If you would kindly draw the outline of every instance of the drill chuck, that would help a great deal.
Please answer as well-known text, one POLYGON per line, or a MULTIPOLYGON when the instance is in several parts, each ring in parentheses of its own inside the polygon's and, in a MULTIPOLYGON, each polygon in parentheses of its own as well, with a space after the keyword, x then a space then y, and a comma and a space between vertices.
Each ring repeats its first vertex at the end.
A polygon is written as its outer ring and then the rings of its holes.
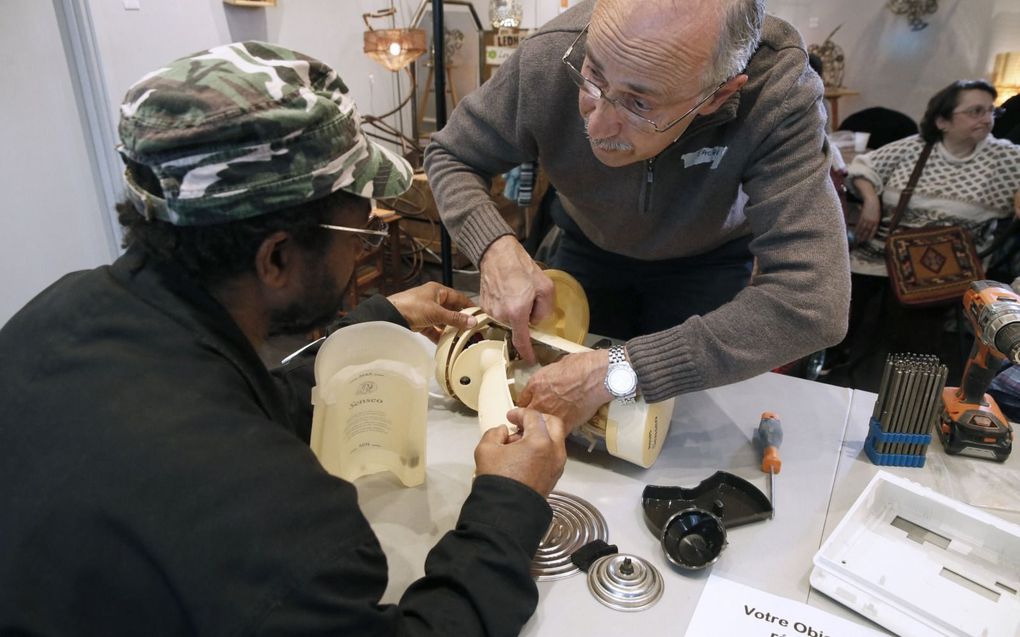
POLYGON ((985 298, 977 297, 985 303, 971 305, 968 312, 974 326, 977 338, 1001 355, 1016 363, 1020 363, 1020 301, 1016 294, 1000 284, 993 286, 985 286, 985 298), (994 291, 992 299, 987 298, 988 291, 994 291))
POLYGON ((994 339, 994 347, 1005 356, 1014 364, 1020 364, 1020 316, 1018 316, 1015 322, 1004 325, 996 333, 994 339))

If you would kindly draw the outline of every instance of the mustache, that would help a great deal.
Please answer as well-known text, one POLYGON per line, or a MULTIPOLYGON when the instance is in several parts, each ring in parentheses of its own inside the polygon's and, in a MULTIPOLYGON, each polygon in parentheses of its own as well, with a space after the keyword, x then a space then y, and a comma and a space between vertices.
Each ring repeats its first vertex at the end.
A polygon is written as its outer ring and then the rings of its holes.
POLYGON ((596 138, 592 137, 589 131, 589 118, 584 118, 585 134, 592 146, 597 149, 608 152, 631 151, 634 149, 633 145, 616 138, 596 138))

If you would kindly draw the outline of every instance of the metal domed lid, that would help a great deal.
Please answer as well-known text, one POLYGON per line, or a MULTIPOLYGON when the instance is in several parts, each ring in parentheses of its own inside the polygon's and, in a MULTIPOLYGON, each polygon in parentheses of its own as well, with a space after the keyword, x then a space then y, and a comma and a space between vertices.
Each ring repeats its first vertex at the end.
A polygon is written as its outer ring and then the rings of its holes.
POLYGON ((560 492, 555 491, 549 494, 548 500, 553 513, 553 518, 547 533, 541 542, 531 565, 531 575, 542 581, 560 579, 577 573, 581 570, 571 562, 571 555, 578 549, 595 540, 608 540, 608 528, 605 520, 599 511, 588 502, 580 498, 560 492))
POLYGON ((648 608, 656 603, 663 593, 663 580, 657 569, 643 558, 627 554, 613 554, 601 558, 595 561, 588 570, 588 586, 594 596, 603 604, 614 609, 624 611, 639 611, 648 608))

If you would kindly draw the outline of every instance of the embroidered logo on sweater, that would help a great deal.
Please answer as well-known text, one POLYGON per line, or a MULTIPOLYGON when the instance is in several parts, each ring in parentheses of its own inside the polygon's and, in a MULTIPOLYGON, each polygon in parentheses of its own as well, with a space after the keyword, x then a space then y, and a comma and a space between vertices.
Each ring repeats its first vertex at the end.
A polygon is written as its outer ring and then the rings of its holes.
POLYGON ((716 169, 721 162, 729 147, 713 147, 711 148, 704 148, 695 152, 684 154, 682 157, 685 169, 702 164, 711 163, 711 169, 716 169))

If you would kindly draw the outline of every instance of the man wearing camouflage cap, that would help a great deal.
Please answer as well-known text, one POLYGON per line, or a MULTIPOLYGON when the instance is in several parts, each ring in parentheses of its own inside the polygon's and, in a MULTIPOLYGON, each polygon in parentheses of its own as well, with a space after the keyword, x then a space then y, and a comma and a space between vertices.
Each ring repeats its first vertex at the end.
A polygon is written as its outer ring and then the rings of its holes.
MULTIPOLYGON (((128 251, 111 266, 70 274, 42 292, 0 330, 0 508, 0 632, 37 635, 418 634, 457 635, 515 635, 538 603, 528 564, 552 517, 544 498, 557 481, 565 459, 562 422, 530 410, 514 410, 508 416, 524 433, 510 440, 502 427, 489 431, 476 450, 477 475, 456 527, 430 552, 424 576, 394 605, 379 605, 388 578, 385 555, 358 507, 355 487, 326 473, 308 448, 312 350, 273 374, 262 365, 256 350, 272 332, 303 331, 334 317, 353 269, 357 240, 365 234, 371 198, 394 196, 407 189, 412 173, 405 161, 366 139, 344 83, 323 63, 274 45, 250 42, 222 46, 181 59, 148 75, 130 89, 121 108, 119 148, 126 165, 127 201, 118 206, 128 251)), ((387 320, 419 330, 447 324, 466 326, 471 319, 458 312, 469 300, 453 290, 434 283, 361 303, 344 321, 387 320)))

